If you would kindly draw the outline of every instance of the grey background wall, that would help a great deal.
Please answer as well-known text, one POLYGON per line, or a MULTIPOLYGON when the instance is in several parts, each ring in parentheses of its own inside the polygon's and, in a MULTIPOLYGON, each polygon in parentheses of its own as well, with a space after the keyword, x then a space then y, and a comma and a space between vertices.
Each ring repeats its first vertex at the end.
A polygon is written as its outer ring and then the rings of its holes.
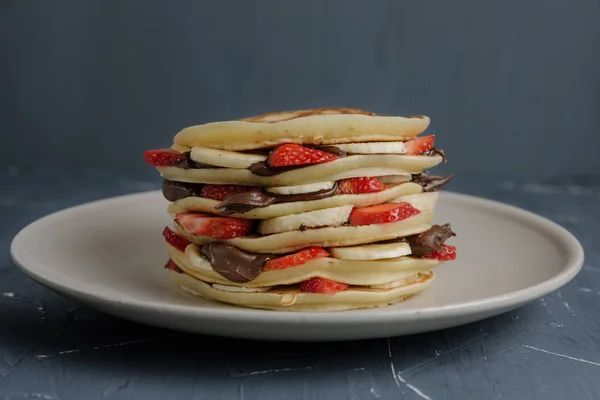
POLYGON ((596 130, 600 121, 600 2, 594 0, 494 1, 407 1, 393 0, 285 1, 281 0, 237 1, 148 0, 130 1, 59 1, 1 0, 0 5, 0 168, 86 168, 131 176, 155 178, 155 172, 143 164, 141 152, 146 148, 170 145, 171 136, 184 126, 283 109, 347 105, 384 113, 407 115, 425 113, 432 118, 431 132, 438 133, 438 143, 449 152, 450 162, 442 170, 524 174, 534 179, 553 179, 562 175, 581 176, 600 171, 596 130))

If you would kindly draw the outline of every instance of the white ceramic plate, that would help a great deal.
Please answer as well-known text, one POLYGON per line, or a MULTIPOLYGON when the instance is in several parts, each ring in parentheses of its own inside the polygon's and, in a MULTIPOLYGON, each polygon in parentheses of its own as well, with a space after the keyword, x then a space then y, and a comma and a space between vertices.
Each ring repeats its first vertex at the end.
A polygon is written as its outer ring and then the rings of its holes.
POLYGON ((479 320, 511 310, 561 287, 578 273, 583 263, 583 249, 573 235, 555 223, 526 211, 488 200, 443 191, 437 210, 437 223, 450 222, 457 235, 451 242, 457 246, 458 259, 436 269, 436 278, 432 287, 409 300, 387 308, 329 313, 298 313, 266 311, 240 308, 201 299, 180 291, 171 281, 163 267, 167 258, 160 231, 170 222, 165 210, 167 205, 160 192, 155 191, 103 200, 64 210, 45 217, 24 228, 14 239, 11 249, 13 259, 24 272, 47 287, 90 306, 118 316, 153 325, 193 332, 256 339, 313 341, 361 339, 418 333, 455 326, 479 320))

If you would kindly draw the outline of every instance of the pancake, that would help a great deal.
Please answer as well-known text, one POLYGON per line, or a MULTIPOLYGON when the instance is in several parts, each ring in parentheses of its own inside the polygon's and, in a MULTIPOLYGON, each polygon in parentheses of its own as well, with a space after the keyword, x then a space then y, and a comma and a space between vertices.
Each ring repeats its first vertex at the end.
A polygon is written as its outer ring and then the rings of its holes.
MULTIPOLYGON (((349 225, 337 227, 329 227, 290 231, 263 236, 245 237, 239 237, 221 240, 222 242, 233 246, 247 252, 258 253, 284 254, 310 246, 330 247, 355 245, 394 239, 424 232, 431 227, 430 223, 433 218, 433 211, 423 211, 416 215, 397 222, 358 226, 349 225)), ((177 232, 192 242, 201 244, 211 240, 207 237, 187 232, 178 224, 174 224, 177 232)))
MULTIPOLYGON (((369 193, 357 194, 342 194, 322 199, 309 201, 299 201, 274 204, 264 207, 256 208, 243 214, 239 213, 227 214, 228 217, 255 219, 266 219, 316 210, 347 205, 352 205, 356 207, 363 207, 388 202, 393 199, 400 198, 407 195, 421 193, 423 189, 420 185, 412 182, 407 182, 397 185, 388 187, 382 191, 369 193)), ((199 197, 188 197, 172 202, 168 207, 168 212, 173 216, 177 213, 188 211, 205 212, 220 215, 225 215, 215 209, 221 202, 216 200, 199 197)))
POLYGON ((317 109, 273 112, 235 120, 211 122, 182 129, 173 138, 171 147, 147 150, 143 157, 163 178, 163 195, 169 202, 167 210, 174 224, 163 231, 169 261, 166 267, 171 278, 182 290, 207 299, 238 306, 271 310, 322 312, 382 307, 408 299, 429 287, 433 281, 433 269, 456 258, 456 249, 444 242, 455 235, 448 225, 432 225, 440 190, 452 177, 429 175, 428 170, 446 161, 445 151, 434 147, 435 134, 418 136, 428 128, 430 121, 427 116, 405 117, 380 115, 355 108, 321 108, 317 109))
POLYGON ((277 186, 289 186, 367 176, 378 176, 402 174, 417 174, 442 162, 442 157, 438 155, 433 156, 384 154, 385 155, 355 155, 343 157, 330 162, 308 166, 283 172, 273 176, 260 176, 253 173, 248 169, 224 168, 199 168, 185 169, 174 166, 158 166, 157 169, 162 177, 174 181, 194 183, 251 185, 264 187, 277 186))
POLYGON ((213 270, 209 262, 203 257, 199 245, 189 245, 184 253, 171 246, 167 245, 168 252, 172 260, 189 275, 206 282, 234 286, 253 288, 267 287, 296 284, 314 277, 320 277, 337 282, 358 286, 383 285, 420 273, 425 273, 440 265, 440 261, 432 259, 408 257, 402 257, 380 260, 344 260, 328 257, 311 260, 299 266, 278 270, 263 271, 254 279, 245 283, 237 283, 228 280, 213 270))
POLYGON ((354 109, 323 108, 314 110, 301 110, 270 113, 235 121, 214 122, 188 127, 177 133, 174 138, 174 143, 181 148, 190 148, 196 145, 225 150, 248 150, 272 147, 282 143, 291 143, 320 145, 380 141, 399 141, 413 138, 428 128, 430 121, 428 116, 403 117, 378 115, 365 111, 354 109))
POLYGON ((407 279, 404 284, 394 288, 385 290, 380 290, 363 287, 352 287, 333 295, 313 293, 305 293, 294 287, 275 287, 266 292, 248 293, 238 293, 215 289, 213 286, 184 273, 169 271, 171 279, 185 291, 197 296, 220 302, 244 307, 284 311, 299 311, 322 312, 343 311, 357 309, 384 307, 407 299, 424 290, 431 285, 435 273, 420 274, 411 279, 407 279))

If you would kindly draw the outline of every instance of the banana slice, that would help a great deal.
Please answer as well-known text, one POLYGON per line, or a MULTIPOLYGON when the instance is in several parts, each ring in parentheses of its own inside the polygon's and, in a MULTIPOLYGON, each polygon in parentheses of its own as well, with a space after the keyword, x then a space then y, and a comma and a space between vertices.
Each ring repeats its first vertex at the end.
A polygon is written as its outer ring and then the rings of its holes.
POLYGON ((407 150, 405 144, 402 142, 366 142, 362 143, 354 143, 340 144, 334 145, 349 154, 406 154, 407 150))
POLYGON ((335 182, 333 181, 328 181, 324 182, 319 182, 311 184, 292 186, 268 187, 266 191, 277 194, 286 195, 295 194, 299 194, 317 192, 317 191, 330 189, 334 186, 335 182))
POLYGON ((377 176, 378 179, 383 183, 387 185, 402 183, 407 182, 411 180, 411 175, 409 174, 398 174, 396 175, 391 175, 377 176))
POLYGON ((411 254, 411 250, 409 244, 404 242, 399 242, 397 243, 375 244, 357 246, 341 247, 336 247, 328 249, 332 257, 345 260, 374 260, 395 258, 405 256, 411 254))
POLYGON ((246 293, 265 292, 271 289, 271 287, 252 287, 234 286, 224 285, 213 283, 212 286, 215 289, 229 292, 246 293))
POLYGON ((198 146, 195 146, 191 148, 190 158, 198 163, 222 167, 243 169, 244 168, 249 168, 253 163, 264 161, 267 159, 267 155, 243 153, 231 151, 221 150, 198 146))
POLYGON ((303 227, 312 228, 327 226, 331 226, 336 227, 345 224, 348 220, 354 206, 343 206, 341 207, 331 208, 278 217, 261 221, 257 228, 258 232, 265 235, 270 234, 298 230, 303 227))
POLYGON ((392 200, 388 202, 390 203, 407 202, 414 207, 422 211, 433 211, 439 198, 439 192, 426 192, 424 193, 414 194, 410 195, 402 196, 392 200))

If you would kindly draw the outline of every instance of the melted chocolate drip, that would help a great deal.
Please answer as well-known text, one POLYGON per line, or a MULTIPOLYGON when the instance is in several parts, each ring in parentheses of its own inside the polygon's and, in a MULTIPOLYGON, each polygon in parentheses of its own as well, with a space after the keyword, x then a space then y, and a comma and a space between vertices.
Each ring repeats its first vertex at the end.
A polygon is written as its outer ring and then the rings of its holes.
POLYGON ((187 183, 172 181, 165 179, 162 185, 162 191, 163 195, 167 200, 172 201, 176 201, 188 197, 199 196, 203 185, 201 184, 187 183))
POLYGON ((262 161, 255 163, 251 164, 249 168, 252 173, 256 175, 263 176, 272 176, 291 170, 302 168, 308 165, 297 165, 282 167, 276 167, 274 168, 267 165, 266 161, 262 161))
POLYGON ((422 154, 422 155, 431 156, 436 155, 436 154, 441 156, 445 164, 447 161, 446 154, 444 150, 434 147, 432 149, 423 153, 422 154))
POLYGON ((209 243, 202 246, 202 253, 209 261, 213 270, 231 282, 242 283, 246 283, 255 279, 262 271, 264 263, 270 259, 277 257, 269 254, 258 254, 246 253, 230 245, 219 243, 209 243))
POLYGON ((421 174, 412 175, 412 181, 422 186, 425 192, 432 192, 440 190, 444 186, 453 178, 453 174, 446 176, 438 176, 430 175, 427 171, 423 171, 421 174))
POLYGON ((406 238, 411 248, 411 256, 420 258, 434 251, 441 251, 442 249, 441 245, 451 237, 456 235, 451 229, 450 224, 446 224, 444 225, 435 225, 425 232, 415 235, 410 236, 406 238))
POLYGON ((339 190, 337 182, 329 189, 323 189, 315 192, 298 194, 286 195, 271 195, 275 197, 275 203, 281 203, 301 201, 308 201, 317 200, 333 196, 338 194, 339 190))
POLYGON ((224 201, 219 204, 215 207, 216 210, 224 214, 231 214, 238 213, 243 214, 257 207, 265 207, 275 202, 275 197, 267 194, 257 189, 255 189, 247 192, 238 193, 227 196, 224 201))

